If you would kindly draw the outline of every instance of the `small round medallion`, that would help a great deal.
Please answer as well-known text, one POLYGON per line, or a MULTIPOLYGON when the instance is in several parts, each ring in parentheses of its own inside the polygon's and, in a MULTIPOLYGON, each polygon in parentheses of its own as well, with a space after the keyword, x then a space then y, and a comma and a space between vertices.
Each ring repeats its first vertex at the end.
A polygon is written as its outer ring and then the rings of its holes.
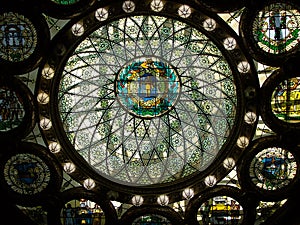
POLYGON ((115 83, 117 98, 123 107, 133 115, 144 118, 151 118, 163 115, 173 108, 180 93, 180 82, 179 77, 175 69, 167 63, 157 59, 139 59, 123 67, 117 76, 116 83, 115 83))

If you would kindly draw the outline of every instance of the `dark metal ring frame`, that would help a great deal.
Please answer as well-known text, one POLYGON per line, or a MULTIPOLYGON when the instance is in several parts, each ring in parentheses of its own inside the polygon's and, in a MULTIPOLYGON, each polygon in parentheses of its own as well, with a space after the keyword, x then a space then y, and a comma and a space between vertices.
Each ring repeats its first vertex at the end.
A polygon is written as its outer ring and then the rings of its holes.
POLYGON ((180 17, 175 15, 180 4, 175 2, 165 2, 165 7, 160 13, 152 12, 149 8, 149 1, 136 2, 136 11, 129 14, 122 11, 122 1, 104 2, 104 1, 90 9, 90 13, 72 19, 53 39, 52 45, 53 47, 49 53, 49 57, 39 69, 39 74, 37 79, 36 92, 43 91, 47 93, 50 97, 50 103, 43 105, 39 105, 39 110, 40 118, 47 118, 51 119, 53 125, 51 129, 45 131, 40 129, 46 145, 52 141, 57 141, 62 145, 62 150, 54 155, 62 162, 66 162, 71 161, 78 165, 74 173, 70 174, 75 180, 82 184, 85 179, 92 177, 95 178, 96 186, 93 190, 101 192, 116 189, 116 184, 108 179, 101 177, 77 154, 63 131, 63 125, 58 115, 57 101, 58 83, 68 57, 79 43, 89 34, 99 27, 117 19, 135 15, 163 15, 183 21, 199 29, 214 41, 217 46, 224 51, 224 55, 229 63, 237 81, 237 94, 241 97, 237 110, 237 120, 235 124, 234 131, 230 136, 231 140, 224 145, 215 162, 207 170, 189 178, 176 183, 139 187, 131 187, 118 184, 119 201, 126 202, 130 202, 132 195, 137 194, 147 195, 150 197, 145 199, 145 203, 156 201, 157 194, 167 193, 168 194, 173 193, 170 197, 170 203, 182 199, 181 191, 186 187, 190 186, 194 188, 196 193, 200 190, 207 188, 204 182, 204 177, 212 173, 216 176, 218 182, 229 172, 221 165, 226 155, 237 161, 243 152, 241 148, 237 146, 236 142, 239 136, 246 136, 250 141, 254 134, 257 122, 248 125, 243 119, 246 112, 251 111, 257 114, 257 101, 256 94, 259 88, 258 81, 254 64, 251 58, 246 52, 240 39, 232 29, 222 20, 211 12, 204 9, 198 10, 202 7, 196 5, 193 9, 192 15, 184 20, 180 17), (109 5, 109 17, 105 22, 100 22, 95 19, 94 13, 97 8, 104 7, 108 8, 109 5), (222 41, 229 36, 233 37, 237 40, 237 45, 236 49, 229 51, 225 50, 222 41), (71 29, 72 25, 77 22, 82 22, 86 31, 84 35, 79 37, 73 35, 71 29), (217 23, 216 29, 210 32, 204 30, 201 24, 206 18, 213 18, 217 23), (44 65, 49 65, 55 70, 54 79, 44 79, 41 74, 44 65), (237 69, 237 64, 242 61, 247 61, 250 66, 250 70, 246 73, 240 75, 237 69), (248 90, 252 90, 249 95, 248 90))
POLYGON ((250 0, 246 5, 247 6, 244 10, 241 16, 240 23, 239 27, 240 33, 243 38, 244 43, 252 57, 257 61, 271 66, 281 66, 286 59, 288 57, 292 55, 298 51, 299 47, 299 42, 297 46, 286 52, 279 54, 272 54, 262 50, 258 45, 258 43, 253 36, 253 32, 252 28, 253 24, 255 18, 262 9, 272 3, 280 3, 289 4, 293 6, 300 11, 300 4, 293 0, 275 0, 261 1, 257 2, 257 1, 250 0))
POLYGON ((47 221, 49 225, 57 225, 62 224, 61 219, 61 211, 63 208, 69 201, 74 200, 84 199, 92 201, 99 205, 103 212, 105 216, 105 224, 108 225, 115 224, 119 224, 116 210, 112 203, 106 197, 103 192, 101 195, 92 191, 88 191, 82 187, 74 187, 76 188, 69 189, 52 196, 48 202, 46 208, 48 215, 48 221, 47 221))
POLYGON ((296 74, 291 71, 280 68, 272 73, 265 81, 262 86, 260 91, 261 93, 260 104, 261 116, 264 123, 275 132, 279 134, 285 135, 287 138, 292 137, 300 133, 300 127, 299 123, 289 123, 281 120, 275 116, 273 112, 271 103, 272 99, 272 95, 276 87, 282 82, 288 79, 295 77, 296 74))
POLYGON ((289 197, 293 194, 300 184, 300 167, 299 148, 297 140, 295 140, 292 142, 279 135, 272 135, 264 137, 254 140, 248 147, 247 152, 240 163, 237 168, 238 176, 242 190, 246 193, 250 193, 258 199, 262 201, 279 201, 289 197), (250 166, 252 161, 256 155, 261 151, 270 147, 279 147, 285 149, 291 153, 294 157, 297 165, 297 169, 296 174, 292 181, 286 186, 275 190, 265 190, 256 186, 251 180, 250 173, 250 166))
POLYGON ((21 154, 31 154, 36 156, 42 160, 46 164, 49 169, 50 173, 50 180, 46 188, 35 194, 23 194, 15 192, 7 183, 3 175, 0 180, 1 185, 1 189, 7 194, 6 199, 9 195, 9 199, 15 204, 25 206, 33 206, 42 205, 48 201, 48 197, 52 195, 57 195, 61 187, 62 181, 62 171, 56 159, 48 153, 48 149, 41 145, 35 143, 18 141, 14 143, 10 143, 7 147, 3 149, 6 153, 5 155, 1 155, 0 160, 0 170, 3 171, 6 163, 10 158, 16 155, 21 154))
POLYGON ((8 75, 20 75, 25 73, 30 72, 37 68, 42 62, 43 58, 47 55, 50 42, 50 33, 48 25, 45 18, 39 10, 35 7, 28 8, 28 6, 23 5, 26 3, 18 3, 11 1, 7 1, 0 9, 0 14, 11 12, 17 13, 22 15, 30 21, 36 30, 37 40, 37 44, 35 48, 33 53, 26 59, 22 61, 18 62, 11 62, 0 58, 0 65, 4 73, 8 75))
POLYGON ((19 126, 8 131, 0 131, 0 141, 6 142, 14 140, 15 141, 17 137, 21 139, 27 136, 33 129, 36 124, 36 108, 37 110, 36 102, 31 91, 18 77, 6 76, 5 75, 7 74, 2 74, 4 75, 0 75, 0 88, 3 87, 9 88, 12 91, 16 93, 22 104, 25 114, 19 126))
POLYGON ((231 186, 219 185, 212 189, 208 189, 199 195, 195 195, 189 202, 186 208, 185 215, 186 220, 185 223, 191 225, 199 225, 197 218, 198 212, 202 204, 208 200, 214 197, 221 196, 227 196, 232 198, 238 202, 242 206, 243 210, 243 219, 241 224, 254 224, 256 213, 257 199, 253 197, 253 193, 246 193, 241 189, 231 186))

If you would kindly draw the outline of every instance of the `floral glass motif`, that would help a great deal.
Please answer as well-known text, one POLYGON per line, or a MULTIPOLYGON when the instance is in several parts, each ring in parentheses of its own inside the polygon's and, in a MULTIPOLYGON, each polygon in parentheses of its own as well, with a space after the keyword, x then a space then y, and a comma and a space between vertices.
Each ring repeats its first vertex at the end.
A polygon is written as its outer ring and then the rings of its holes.
POLYGON ((160 215, 154 214, 148 214, 141 216, 137 218, 133 221, 132 225, 149 224, 157 224, 172 225, 172 223, 165 217, 160 215))
POLYGON ((271 101, 272 109, 273 114, 279 119, 289 123, 299 123, 300 121, 300 78, 298 77, 293 77, 295 78, 288 79, 280 83, 273 92, 271 101))
POLYGON ((282 3, 273 3, 264 8, 257 16, 254 21, 252 30, 254 37, 257 42, 259 47, 264 51, 268 53, 274 54, 278 54, 283 53, 289 51, 295 47, 299 43, 300 39, 300 15, 299 11, 292 6, 288 4, 282 3))
POLYGON ((269 190, 277 190, 286 186, 289 185, 296 175, 297 169, 297 164, 295 159, 293 155, 288 151, 282 148, 276 147, 270 147, 259 152, 254 158, 251 163, 250 168, 250 176, 253 183, 258 187, 262 189, 269 190))
POLYGON ((28 195, 32 195, 40 192, 44 190, 48 185, 50 181, 50 170, 46 164, 38 157, 32 154, 28 154, 18 154, 12 157, 5 163, 4 172, 4 176, 7 183, 12 190, 20 194, 28 195))
POLYGON ((10 12, 8 13, 4 13, 0 15, 0 57, 4 60, 12 62, 19 62, 28 59, 34 52, 37 45, 37 35, 36 30, 32 23, 27 18, 22 15, 17 13, 10 12))
POLYGON ((175 103, 180 90, 180 83, 177 74, 173 68, 169 65, 160 61, 150 59, 140 61, 136 61, 127 66, 123 69, 121 71, 116 82, 116 88, 117 97, 122 105, 136 116, 140 116, 144 118, 150 118, 161 115, 171 109, 175 103))
POLYGON ((80 1, 81 0, 50 0, 53 2, 60 5, 71 5, 76 3, 80 1))
POLYGON ((0 85, 0 131, 5 132, 13 129, 19 126, 22 122, 25 115, 25 111, 23 107, 23 103, 22 101, 15 91, 9 89, 9 88, 3 86, 1 87, 0 85))
POLYGON ((201 224, 205 225, 214 224, 234 224, 239 225, 237 224, 242 224, 243 220, 243 209, 239 202, 235 200, 235 199, 228 196, 218 196, 211 198, 206 201, 202 203, 199 209, 199 216, 197 216, 198 222, 202 222, 201 224))
POLYGON ((59 110, 66 134, 75 149, 100 175, 119 183, 136 186, 171 182, 204 170, 211 164, 231 133, 236 115, 237 100, 235 83, 233 75, 228 63, 217 46, 198 30, 182 22, 164 17, 154 16, 133 16, 114 21, 96 30, 80 43, 66 63, 59 86, 59 110), (137 85, 139 81, 144 82, 147 68, 140 69, 144 66, 150 68, 150 73, 151 82, 142 87, 137 85), (135 65, 143 72, 135 78, 136 85, 129 86, 131 76, 138 70, 135 65), (147 108, 148 101, 156 100, 158 95, 162 101, 147 108), (134 98, 143 99, 144 106, 139 105, 134 98), (156 98, 147 100, 147 92, 156 98), (162 91, 158 94, 154 87, 162 91), (125 103, 128 99, 134 103, 125 103), (139 87, 143 89, 131 91, 139 87), (160 71, 154 68, 160 66, 160 71), (149 66, 153 63, 153 69, 149 66))

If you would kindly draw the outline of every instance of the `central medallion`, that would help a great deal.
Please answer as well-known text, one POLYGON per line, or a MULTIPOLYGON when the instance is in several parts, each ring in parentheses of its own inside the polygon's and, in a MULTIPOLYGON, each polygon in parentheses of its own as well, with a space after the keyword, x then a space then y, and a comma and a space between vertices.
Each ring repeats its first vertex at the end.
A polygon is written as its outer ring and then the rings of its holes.
POLYGON ((160 116, 166 113, 172 109, 176 103, 177 100, 180 93, 180 80, 176 70, 169 64, 158 59, 149 58, 147 59, 140 58, 123 67, 117 75, 115 85, 117 98, 121 104, 127 111, 136 116, 144 118, 151 118, 160 116))

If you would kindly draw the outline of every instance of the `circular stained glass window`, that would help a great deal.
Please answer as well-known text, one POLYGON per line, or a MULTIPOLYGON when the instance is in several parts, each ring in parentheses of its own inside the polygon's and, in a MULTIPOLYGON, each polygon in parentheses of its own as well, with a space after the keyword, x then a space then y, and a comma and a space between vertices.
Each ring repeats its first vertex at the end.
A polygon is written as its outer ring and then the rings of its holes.
POLYGON ((278 54, 283 53, 289 51, 295 47, 299 43, 300 39, 300 12, 293 6, 288 4, 282 3, 274 3, 267 6, 262 10, 258 14, 253 23, 253 35, 256 40, 259 47, 264 51, 268 53, 274 54, 278 54))
POLYGON ((37 45, 37 34, 36 30, 34 26, 29 19, 22 15, 14 12, 7 12, 9 13, 4 13, 0 15, 0 22, 1 20, 0 29, 0 43, 1 41, 0 50, 0 57, 4 60, 11 62, 20 62, 25 60, 29 58, 34 52, 37 45))
POLYGON ((119 183, 136 186, 171 182, 206 169, 214 160, 229 136, 233 128, 236 117, 237 95, 234 76, 228 62, 220 50, 211 40, 198 30, 185 23, 162 16, 133 16, 114 21, 96 30, 81 42, 67 61, 60 80, 58 95, 59 99, 59 113, 68 139, 74 146, 76 151, 87 161, 89 165, 101 175, 119 183))
POLYGON ((50 181, 50 170, 48 166, 38 157, 32 154, 25 153, 23 154, 18 154, 12 157, 5 163, 4 170, 4 176, 6 181, 8 185, 11 189, 19 194, 26 195, 33 195, 42 192, 48 185, 50 181))
POLYGON ((282 148, 278 147, 271 147, 263 150, 256 154, 256 155, 251 162, 249 171, 251 180, 257 187, 266 190, 277 190, 289 185, 296 175, 297 171, 297 163, 293 155, 288 151, 282 148))
POLYGON ((271 101, 272 109, 273 114, 279 119, 286 122, 291 123, 299 123, 300 119, 300 108, 299 104, 300 96, 299 77, 295 77, 285 80, 278 85, 273 92, 271 101))

